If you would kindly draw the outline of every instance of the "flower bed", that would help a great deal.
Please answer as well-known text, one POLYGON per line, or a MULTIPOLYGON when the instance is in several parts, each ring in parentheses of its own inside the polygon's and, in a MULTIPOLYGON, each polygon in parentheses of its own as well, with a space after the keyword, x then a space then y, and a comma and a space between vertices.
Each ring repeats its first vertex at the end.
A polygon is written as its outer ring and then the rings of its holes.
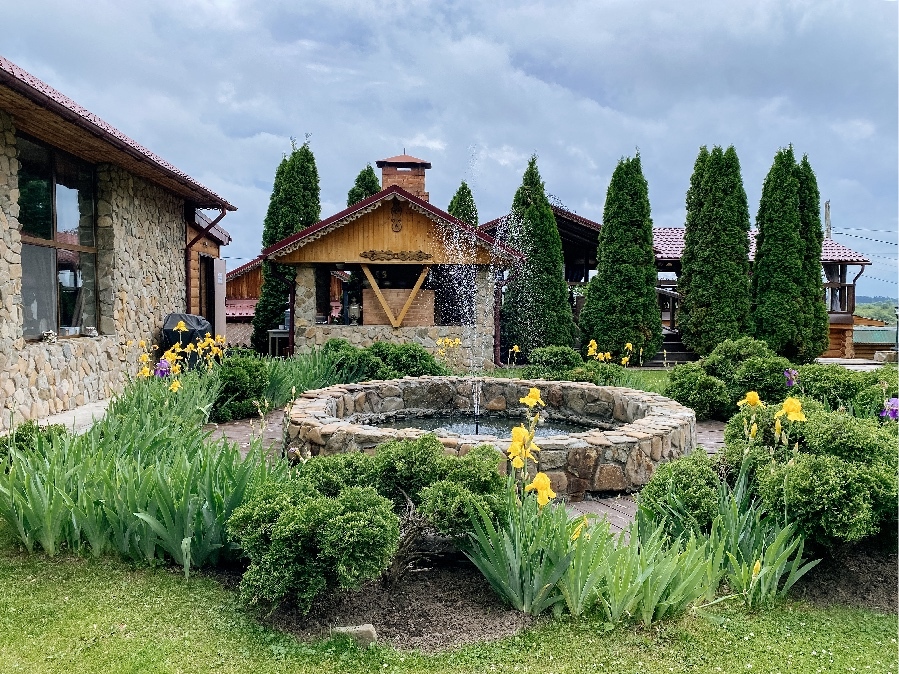
MULTIPOLYGON (((420 377, 333 386, 304 394, 294 402, 288 414, 285 452, 294 458, 362 451, 372 453, 378 444, 395 439, 418 438, 427 432, 419 429, 390 429, 373 425, 403 415, 408 417, 458 413, 472 414, 474 387, 481 385, 480 408, 483 415, 511 417, 525 421, 527 409, 519 400, 527 396, 531 387, 539 386, 546 404, 545 415, 549 419, 570 421, 586 426, 583 432, 541 438, 537 470, 548 474, 554 491, 577 501, 590 491, 634 491, 647 482, 658 464, 690 453, 696 444, 694 411, 660 395, 618 387, 603 387, 581 382, 555 382, 463 377, 420 377)), ((448 453, 463 455, 477 444, 488 443, 503 452, 508 451, 510 438, 442 434, 438 438, 448 453)))

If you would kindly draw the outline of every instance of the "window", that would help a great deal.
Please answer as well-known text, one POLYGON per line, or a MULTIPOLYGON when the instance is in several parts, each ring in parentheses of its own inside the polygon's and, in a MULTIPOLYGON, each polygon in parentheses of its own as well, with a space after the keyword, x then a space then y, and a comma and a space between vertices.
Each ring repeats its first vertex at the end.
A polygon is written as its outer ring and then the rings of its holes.
POLYGON ((19 221, 21 225, 23 278, 22 289, 24 317, 23 331, 26 339, 38 339, 44 331, 51 330, 64 337, 80 335, 85 327, 97 327, 97 284, 96 261, 94 173, 92 166, 72 156, 26 137, 17 136, 19 168, 19 221))

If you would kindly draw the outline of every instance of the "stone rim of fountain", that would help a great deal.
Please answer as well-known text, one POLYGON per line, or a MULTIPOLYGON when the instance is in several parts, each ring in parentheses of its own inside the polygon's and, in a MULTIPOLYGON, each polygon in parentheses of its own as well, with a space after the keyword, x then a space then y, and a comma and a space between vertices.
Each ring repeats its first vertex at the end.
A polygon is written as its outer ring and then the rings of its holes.
MULTIPOLYGON (((414 439, 433 432, 414 428, 396 429, 373 425, 401 414, 409 417, 474 412, 473 389, 480 382, 479 408, 491 416, 506 416, 525 422, 527 409, 519 400, 534 386, 540 390, 547 407, 540 409, 546 418, 593 424, 579 433, 541 437, 538 469, 547 473, 556 492, 578 501, 588 492, 635 491, 648 481, 658 464, 690 453, 696 447, 695 412, 659 394, 618 387, 603 387, 584 382, 520 380, 467 376, 417 377, 339 385, 307 392, 292 403, 285 419, 285 452, 292 457, 307 457, 357 451, 373 453, 377 445, 395 439, 414 439)), ((444 433, 437 436, 448 454, 463 455, 477 444, 490 444, 505 453, 511 439, 491 436, 472 436, 444 433)))

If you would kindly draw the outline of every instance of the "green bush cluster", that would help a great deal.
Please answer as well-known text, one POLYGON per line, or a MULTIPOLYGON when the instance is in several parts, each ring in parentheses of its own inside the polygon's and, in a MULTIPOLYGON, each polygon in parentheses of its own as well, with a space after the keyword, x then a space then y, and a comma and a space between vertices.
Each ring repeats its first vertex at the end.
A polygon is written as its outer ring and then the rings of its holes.
POLYGON ((584 365, 584 360, 576 350, 568 346, 547 346, 533 349, 528 355, 529 364, 524 371, 525 378, 534 379, 538 378, 555 379, 561 379, 560 374, 584 365))
POLYGON ((253 356, 226 357, 218 367, 221 390, 218 398, 212 410, 211 419, 216 422, 223 422, 255 416, 260 408, 266 406, 265 397, 269 383, 269 371, 265 359, 253 356))
POLYGON ((676 508, 688 513, 700 529, 707 532, 712 521, 717 512, 719 479, 713 463, 701 448, 689 455, 677 460, 661 464, 639 494, 639 506, 662 520, 671 508, 676 508))
POLYGON ((251 562, 241 582, 241 595, 246 603, 268 609, 291 601, 305 614, 317 596, 329 589, 354 587, 376 577, 396 563, 397 549, 408 550, 412 541, 400 539, 400 521, 405 535, 416 528, 407 525, 413 516, 429 530, 460 540, 470 531, 468 513, 479 507, 497 517, 505 510, 504 480, 497 471, 499 456, 491 446, 478 446, 462 457, 445 455, 442 444, 431 434, 416 440, 395 441, 379 446, 376 454, 352 453, 313 458, 297 467, 294 481, 273 486, 235 512, 228 527, 251 562))
POLYGON ((39 443, 38 438, 43 438, 48 440, 65 435, 68 430, 62 425, 49 425, 43 426, 34 420, 28 420, 12 429, 8 435, 0 437, 0 466, 7 459, 11 448, 17 448, 21 450, 33 450, 39 443))
POLYGON ((406 376, 446 375, 450 372, 441 364, 423 347, 415 343, 397 344, 386 342, 377 342, 369 347, 363 348, 354 347, 346 339, 330 339, 322 346, 322 353, 332 360, 340 381, 347 383, 377 379, 391 379, 406 376))
POLYGON ((621 386, 626 378, 626 370, 623 366, 613 363, 590 360, 582 365, 569 370, 559 377, 551 377, 555 379, 562 379, 570 381, 580 381, 589 382, 599 386, 621 386))
POLYGON ((719 418, 729 404, 729 399, 726 383, 717 377, 709 375, 700 363, 686 363, 675 367, 670 371, 669 380, 665 390, 665 395, 694 410, 698 420, 704 420, 712 418, 719 418))

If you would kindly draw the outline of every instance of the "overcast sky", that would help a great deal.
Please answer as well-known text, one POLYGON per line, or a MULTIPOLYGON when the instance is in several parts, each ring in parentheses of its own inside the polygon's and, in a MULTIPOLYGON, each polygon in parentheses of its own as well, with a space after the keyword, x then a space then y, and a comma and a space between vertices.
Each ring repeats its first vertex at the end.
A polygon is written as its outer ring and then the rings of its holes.
POLYGON ((345 208, 346 193, 365 164, 406 151, 433 163, 426 180, 432 203, 444 209, 463 178, 473 189, 482 222, 506 213, 530 155, 535 152, 548 191, 577 213, 600 221, 609 178, 619 158, 641 151, 655 226, 683 226, 685 193, 699 145, 735 145, 754 220, 763 179, 778 148, 792 143, 798 155, 808 153, 824 201, 830 198, 836 240, 868 255, 874 264, 859 281, 859 294, 897 295, 897 3, 887 0, 677 0, 546 0, 539 2, 390 1, 158 0, 151 2, 14 0, 4 3, 1 53, 239 206, 221 222, 235 238, 226 251, 231 269, 257 254, 275 167, 295 136, 301 142, 308 133, 321 178, 322 218, 345 208))

